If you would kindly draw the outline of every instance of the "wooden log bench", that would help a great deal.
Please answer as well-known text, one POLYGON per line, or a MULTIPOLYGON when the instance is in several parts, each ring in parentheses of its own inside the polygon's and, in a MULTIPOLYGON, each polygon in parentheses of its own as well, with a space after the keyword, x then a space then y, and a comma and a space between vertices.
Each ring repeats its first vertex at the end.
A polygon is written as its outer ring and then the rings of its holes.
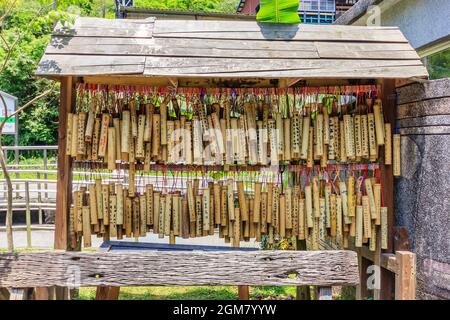
MULTIPOLYGON (((84 287, 110 287, 161 286, 306 286, 313 285, 319 287, 319 299, 331 299, 331 286, 355 286, 359 284, 359 276, 357 254, 352 251, 216 251, 129 251, 125 252, 110 251, 108 252, 72 252, 6 253, 0 254, 0 287, 8 287, 16 299, 27 298, 27 289, 34 288, 67 287, 71 288, 84 287)), ((113 293, 107 292, 106 298, 113 293)))

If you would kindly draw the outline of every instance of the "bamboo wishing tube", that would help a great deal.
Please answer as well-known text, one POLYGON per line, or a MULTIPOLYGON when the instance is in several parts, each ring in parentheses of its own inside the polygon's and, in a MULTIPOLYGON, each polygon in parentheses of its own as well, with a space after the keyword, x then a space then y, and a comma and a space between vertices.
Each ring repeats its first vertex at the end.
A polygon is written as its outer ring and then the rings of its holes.
POLYGON ((377 212, 375 200, 374 191, 372 187, 372 183, 370 179, 365 179, 365 181, 366 193, 369 199, 369 203, 370 215, 371 219, 374 220, 377 218, 377 212))
POLYGON ((255 193, 253 211, 253 221, 254 223, 258 223, 260 222, 260 218, 261 198, 261 190, 262 186, 259 182, 255 184, 255 193))
POLYGON ((356 228, 355 247, 358 247, 356 248, 362 247, 363 227, 363 207, 358 205, 356 208, 356 228))
POLYGON ((153 121, 152 128, 153 129, 152 136, 153 136, 152 143, 152 154, 154 158, 158 157, 160 148, 160 124, 161 120, 159 114, 153 114, 152 121, 153 121))
POLYGON ((345 145, 346 155, 348 159, 353 160, 354 160, 356 155, 355 152, 354 128, 353 119, 351 115, 344 115, 345 138, 345 145))
POLYGON ((377 225, 381 225, 381 184, 376 183, 373 187, 374 197, 376 209, 376 215, 375 224, 377 225))
POLYGON ((350 185, 348 190, 345 181, 341 181, 339 185, 340 187, 340 193, 342 204, 342 209, 343 213, 344 221, 345 224, 349 224, 351 223, 350 214, 350 207, 349 209, 350 202, 353 198, 350 195, 350 185))
POLYGON ((361 116, 359 115, 355 115, 354 117, 354 121, 355 141, 355 147, 356 157, 361 158, 362 156, 362 139, 361 120, 361 116))
POLYGON ((114 118, 113 121, 113 125, 115 132, 115 154, 116 154, 115 158, 116 160, 120 160, 122 159, 121 148, 121 131, 120 122, 121 122, 119 118, 114 118))
POLYGON ((86 143, 87 142, 92 142, 92 137, 94 128, 95 116, 94 112, 91 110, 90 110, 87 115, 87 117, 86 130, 84 135, 86 143))
POLYGON ((160 193, 158 192, 154 192, 153 195, 153 233, 155 234, 159 234, 159 227, 160 223, 159 219, 160 215, 160 193))
POLYGON ((92 140, 92 160, 94 160, 94 161, 98 160, 98 154, 100 129, 101 129, 101 119, 97 118, 95 118, 94 126, 94 130, 92 140))
POLYGON ((280 157, 282 158, 284 153, 285 147, 284 140, 284 136, 283 129, 284 129, 282 117, 281 113, 277 113, 276 112, 275 117, 276 138, 278 149, 277 147, 278 152, 278 154, 277 152, 279 159, 280 157))
POLYGON ((235 213, 234 206, 234 196, 233 185, 233 181, 232 179, 228 179, 227 182, 227 194, 228 214, 229 218, 231 221, 235 220, 234 211, 235 213))
POLYGON ((134 101, 131 101, 129 104, 130 111, 131 125, 131 135, 133 138, 137 138, 138 132, 138 123, 136 109, 136 105, 134 101))
POLYGON ((340 137, 342 133, 341 132, 340 126, 340 122, 338 117, 333 117, 332 120, 333 124, 334 138, 334 146, 335 160, 341 159, 340 158, 340 148, 341 142, 340 137))
POLYGON ((135 149, 136 158, 141 160, 144 159, 145 155, 144 142, 144 138, 145 124, 146 116, 144 115, 139 115, 138 120, 138 131, 135 149))
POLYGON ((316 157, 322 157, 324 153, 323 146, 324 146, 323 133, 324 121, 323 114, 317 114, 317 116, 315 122, 315 136, 316 138, 315 143, 315 147, 314 152, 316 157))
POLYGON ((334 160, 337 158, 336 155, 336 150, 335 139, 337 138, 336 135, 336 129, 334 124, 334 120, 333 118, 329 118, 329 124, 328 128, 329 132, 329 138, 328 153, 328 157, 330 160, 334 160))
POLYGON ((203 234, 202 215, 203 215, 202 210, 202 196, 200 195, 196 195, 195 197, 196 219, 196 237, 201 237, 203 234))
POLYGON ((77 139, 78 139, 77 144, 77 155, 85 155, 86 151, 85 134, 85 129, 87 113, 85 112, 80 112, 78 115, 78 125, 77 130, 78 128, 77 139))
MULTIPOLYGON (((346 201, 348 204, 348 216, 351 217, 355 217, 356 213, 356 206, 355 187, 355 177, 353 176, 349 176, 348 179, 348 200, 346 201)), ((344 207, 344 198, 343 201, 343 211, 345 210, 344 207)), ((345 216, 345 211, 344 213, 344 218, 345 216)))
POLYGON ((378 147, 376 135, 375 130, 375 123, 374 114, 369 112, 368 117, 368 123, 369 143, 369 150, 370 158, 372 159, 377 157, 378 151, 378 147))
POLYGON ((168 153, 167 162, 171 164, 174 163, 174 137, 175 124, 174 121, 167 121, 166 124, 167 145, 167 149, 168 153))
POLYGON ((115 170, 116 168, 116 146, 115 133, 115 129, 113 128, 108 128, 108 154, 107 158, 108 162, 108 170, 115 170))
POLYGON ((331 228, 332 211, 331 204, 331 183, 330 185, 329 183, 325 185, 325 222, 326 228, 331 228))
POLYGON ((165 229, 165 225, 166 201, 166 195, 161 194, 159 198, 159 213, 158 222, 159 220, 158 229, 158 237, 160 238, 164 238, 165 229))
POLYGON ((151 142, 152 128, 153 123, 152 119, 153 115, 153 109, 154 109, 152 104, 147 104, 145 109, 146 113, 145 127, 144 134, 144 141, 147 142, 151 142))
POLYGON ((272 165, 274 165, 278 164, 278 155, 277 136, 277 132, 275 128, 275 121, 271 119, 267 121, 268 129, 268 133, 270 149, 270 161, 272 165))
POLYGON ((66 154, 67 156, 71 156, 72 155, 71 150, 72 146, 73 128, 73 113, 68 113, 67 116, 67 120, 66 147, 66 154))
POLYGON ((283 129, 284 135, 284 147, 283 160, 288 161, 292 160, 291 159, 291 120, 289 118, 283 119, 283 123, 284 127, 283 129))
POLYGON ((109 202, 110 204, 109 197, 109 189, 108 185, 101 185, 102 193, 102 203, 103 215, 102 213, 103 219, 103 223, 105 226, 109 225, 109 202))
POLYGON ((340 121, 339 123, 340 129, 340 161, 343 163, 347 162, 348 158, 347 159, 346 142, 346 134, 347 136, 346 129, 344 123, 344 121, 340 121))
POLYGON ((314 224, 313 223, 313 205, 312 194, 311 185, 307 185, 305 188, 305 199, 306 217, 307 227, 309 228, 313 228, 314 224))
POLYGON ((244 185, 242 181, 238 181, 237 184, 238 196, 240 212, 241 217, 241 221, 243 221, 245 222, 249 220, 249 212, 247 206, 244 189, 244 185))
POLYGON ((128 159, 129 147, 129 142, 131 138, 130 116, 130 113, 127 109, 122 112, 122 117, 121 138, 121 148, 122 158, 124 159, 128 159))
POLYGON ((203 156, 202 139, 202 132, 201 123, 197 116, 196 118, 194 115, 193 120, 193 163, 196 164, 202 164, 203 162, 203 156))
POLYGON ((371 228, 371 235, 372 235, 369 242, 369 250, 372 252, 376 251, 377 233, 376 235, 377 229, 376 224, 372 223, 371 228))
POLYGON ((202 208, 203 214, 203 231, 209 231, 210 229, 210 193, 208 189, 206 189, 203 194, 202 201, 203 210, 202 208))
POLYGON ((98 223, 97 205, 96 188, 95 184, 90 184, 88 188, 89 190, 89 199, 90 215, 90 220, 92 225, 97 225, 98 223))
POLYGON ((99 143, 98 154, 99 157, 104 157, 106 156, 106 152, 108 135, 108 129, 110 121, 110 115, 105 113, 103 114, 102 115, 102 122, 101 126, 99 143))
POLYGON ((82 219, 84 247, 86 248, 92 246, 91 239, 91 232, 90 215, 90 211, 89 206, 82 206, 82 219))
POLYGON ((310 127, 309 130, 309 134, 308 149, 307 164, 307 168, 312 168, 314 165, 314 161, 313 142, 313 131, 314 129, 310 127))
POLYGON ((397 177, 401 176, 401 138, 400 134, 394 134, 393 137, 393 175, 397 177))
POLYGON ((335 238, 337 234, 337 197, 335 194, 331 194, 329 198, 330 206, 330 232, 331 237, 335 238))
POLYGON ((216 182, 213 186, 214 204, 213 206, 214 210, 214 225, 220 225, 221 223, 221 186, 220 184, 216 182))
POLYGON ((274 234, 279 234, 279 195, 280 197, 279 189, 278 185, 273 185, 272 192, 272 226, 276 229, 274 229, 276 233, 274 234))
POLYGON ((279 198, 279 234, 281 238, 284 238, 286 235, 286 199, 285 195, 280 195, 279 198))
POLYGON ((181 198, 179 194, 174 194, 172 200, 173 204, 172 205, 172 212, 173 230, 174 236, 178 236, 181 234, 180 229, 180 220, 181 206, 180 208, 181 202, 181 198))
POLYGON ((291 134, 291 142, 290 142, 292 150, 292 158, 296 159, 300 158, 301 152, 301 131, 300 133, 301 127, 301 118, 298 112, 294 112, 293 117, 291 120, 291 130, 290 128, 291 134))
POLYGON ((191 165, 193 160, 192 157, 192 124, 190 121, 186 121, 184 127, 184 131, 185 135, 184 140, 184 146, 185 162, 187 165, 191 165))
POLYGON ((312 186, 313 201, 314 213, 314 218, 320 218, 320 203, 319 184, 318 177, 316 176, 313 177, 312 186))
POLYGON ((164 235, 166 236, 170 236, 171 226, 172 205, 172 196, 171 194, 167 194, 165 197, 164 225, 164 235))
POLYGON ((272 220, 273 202, 273 183, 268 183, 267 186, 267 215, 266 220, 268 224, 272 224, 272 220))
POLYGON ((363 230, 364 230, 363 234, 364 238, 371 238, 371 219, 370 212, 369 197, 367 196, 362 196, 363 217, 363 230))
POLYGON ((325 145, 329 145, 330 143, 330 123, 329 119, 328 108, 327 107, 323 107, 322 109, 323 119, 323 142, 325 145))
POLYGON ((146 220, 147 226, 153 226, 153 222, 154 216, 153 210, 154 206, 153 201, 153 185, 149 184, 146 187, 146 193, 145 191, 146 199, 146 208, 147 218, 146 220))
POLYGON ((369 149, 368 122, 368 116, 366 115, 362 115, 361 118, 361 154, 364 159, 369 159, 370 155, 369 153, 369 149))
POLYGON ((342 205, 342 201, 341 196, 336 196, 335 201, 335 205, 336 225, 336 233, 337 241, 340 242, 342 241, 343 233, 343 220, 342 205))
POLYGON ((381 207, 381 249, 388 249, 388 208, 386 207, 381 207))
POLYGON ((292 230, 293 228, 293 217, 292 198, 292 189, 288 187, 285 192, 285 228, 289 230, 292 230))
POLYGON ((116 185, 116 190, 117 204, 116 223, 119 227, 121 229, 124 223, 124 200, 123 185, 119 183, 117 184, 116 185))
POLYGON ((310 127, 310 118, 308 117, 304 117, 303 120, 303 131, 302 135, 301 152, 300 158, 303 160, 307 160, 308 158, 309 141, 310 127))
POLYGON ((384 145, 385 151, 385 165, 392 165, 392 141, 391 124, 389 123, 385 123, 385 147, 384 145))
POLYGON ((306 225, 305 220, 305 200, 306 199, 303 198, 299 199, 298 227, 298 239, 301 240, 305 240, 306 236, 306 232, 305 231, 308 226, 306 225))
POLYGON ((381 102, 377 100, 373 108, 374 112, 374 120, 375 124, 376 138, 378 146, 380 146, 384 145, 384 140, 385 140, 384 136, 385 132, 384 125, 381 102))
POLYGON ((72 157, 76 157, 77 155, 78 142, 78 138, 74 135, 77 135, 78 133, 78 114, 73 114, 72 119, 72 134, 70 150, 70 154, 72 157))
MULTIPOLYGON (((228 212, 227 193, 227 188, 224 186, 222 186, 221 189, 221 200, 220 198, 221 206, 221 217, 220 226, 223 227, 227 227, 228 219, 228 212)), ((223 228, 226 229, 228 228, 223 228)))
POLYGON ((117 196, 114 194, 110 194, 109 199, 109 205, 110 221, 109 225, 110 237, 117 237, 117 196))
POLYGON ((320 213, 319 222, 319 240, 320 238, 323 242, 325 240, 326 236, 325 220, 326 210, 325 200, 324 198, 320 198, 319 203, 319 209, 320 213))

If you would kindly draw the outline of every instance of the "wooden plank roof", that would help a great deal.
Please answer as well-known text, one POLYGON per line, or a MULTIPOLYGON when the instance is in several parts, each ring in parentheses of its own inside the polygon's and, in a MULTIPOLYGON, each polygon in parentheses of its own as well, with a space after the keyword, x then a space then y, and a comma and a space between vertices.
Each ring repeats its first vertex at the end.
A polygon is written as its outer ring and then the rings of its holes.
POLYGON ((294 78, 306 79, 323 78, 348 79, 405 79, 414 77, 427 78, 428 74, 419 57, 398 28, 394 27, 373 27, 302 25, 285 25, 261 24, 251 21, 224 21, 160 20, 153 18, 142 20, 113 20, 94 18, 79 18, 68 29, 58 25, 37 70, 37 75, 44 76, 130 75, 149 77, 185 77, 258 78, 271 79, 294 78))

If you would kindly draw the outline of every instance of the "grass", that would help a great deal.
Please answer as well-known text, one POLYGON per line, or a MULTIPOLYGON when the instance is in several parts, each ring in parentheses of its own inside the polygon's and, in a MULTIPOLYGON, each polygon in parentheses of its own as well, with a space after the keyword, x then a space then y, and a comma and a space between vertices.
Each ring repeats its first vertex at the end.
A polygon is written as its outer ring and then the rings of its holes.
MULTIPOLYGON (((196 287, 135 287, 121 288, 119 298, 119 300, 238 300, 238 292, 237 287, 223 286, 208 287, 204 286, 196 287)), ((275 299, 279 300, 292 299, 295 297, 295 287, 250 287, 250 295, 251 299, 262 300, 271 300, 275 299)), ((87 287, 85 288, 80 288, 78 300, 94 300, 96 289, 93 287, 87 287)))

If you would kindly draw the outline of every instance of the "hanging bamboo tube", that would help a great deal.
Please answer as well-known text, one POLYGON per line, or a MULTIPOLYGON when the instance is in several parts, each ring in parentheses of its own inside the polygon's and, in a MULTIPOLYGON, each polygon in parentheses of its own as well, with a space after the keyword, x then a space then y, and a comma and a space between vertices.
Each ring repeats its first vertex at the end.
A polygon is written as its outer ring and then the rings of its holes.
POLYGON ((181 200, 182 216, 182 220, 181 224, 182 228, 182 238, 184 239, 188 239, 190 235, 190 225, 189 218, 188 205, 186 197, 183 197, 181 200))
POLYGON ((206 189, 203 194, 202 199, 203 222, 203 231, 209 231, 210 229, 210 201, 211 201, 210 197, 210 193, 208 189, 206 189))
POLYGON ((234 208, 234 212, 233 216, 235 216, 235 220, 233 223, 233 247, 239 247, 240 243, 241 235, 241 226, 240 213, 240 209, 238 208, 234 208))
POLYGON ((279 224, 278 222, 279 230, 279 235, 281 238, 285 238, 286 236, 286 199, 285 195, 281 194, 279 197, 279 224))
POLYGON ((169 164, 173 164, 174 162, 174 136, 175 125, 174 121, 167 121, 166 124, 167 144, 167 150, 168 154, 167 155, 167 161, 169 164))
POLYGON ((314 218, 320 218, 320 197, 319 184, 318 177, 316 176, 313 177, 312 186, 313 202, 314 214, 314 218))
POLYGON ((329 203, 330 217, 330 233, 331 237, 335 238, 337 235, 337 197, 334 193, 329 195, 329 199, 330 205, 329 203))
POLYGON ((376 209, 376 214, 375 225, 381 225, 381 184, 377 183, 376 182, 373 186, 373 190, 375 203, 376 209))
POLYGON ((223 154, 221 155, 225 154, 225 149, 224 138, 222 134, 221 126, 218 114, 214 112, 214 113, 211 114, 211 117, 215 135, 217 148, 218 148, 218 153, 223 154))
POLYGON ((152 138, 153 136, 152 143, 152 156, 156 158, 159 154, 160 146, 160 123, 161 119, 159 114, 153 114, 152 119, 153 124, 152 125, 153 132, 152 133, 152 138))
POLYGON ((293 216, 292 197, 292 189, 289 187, 287 187, 285 193, 285 227, 288 231, 293 229, 293 216))
POLYGON ((203 163, 202 136, 202 132, 201 123, 198 117, 194 116, 193 119, 193 163, 196 164, 201 164, 203 163))
POLYGON ((161 194, 159 198, 160 202, 159 207, 159 215, 158 219, 159 223, 158 230, 158 237, 160 238, 164 238, 165 230, 165 224, 166 218, 165 220, 166 206, 166 195, 161 194))
POLYGON ((70 150, 70 154, 72 157, 76 157, 77 155, 78 142, 78 138, 74 135, 77 135, 78 133, 78 114, 73 114, 72 119, 72 136, 70 150))
POLYGON ((108 154, 107 158, 108 166, 108 170, 115 170, 116 168, 116 140, 115 133, 116 133, 114 128, 108 128, 108 154))
POLYGON ((296 185, 293 190, 291 199, 292 203, 291 205, 292 213, 292 237, 298 237, 298 225, 299 205, 299 199, 300 195, 299 194, 299 187, 300 186, 296 185))
POLYGON ((124 200, 123 185, 119 183, 115 185, 117 186, 115 191, 117 200, 116 201, 116 223, 120 229, 122 227, 124 223, 124 200))
POLYGON ((78 139, 77 144, 77 155, 85 155, 86 153, 85 132, 86 121, 87 113, 85 112, 80 112, 78 115, 78 123, 77 130, 78 128, 77 139, 78 139))
POLYGON ((363 217, 363 227, 364 231, 363 233, 363 237, 368 239, 371 238, 371 219, 370 212, 369 197, 367 196, 362 196, 363 217))
POLYGON ((391 124, 389 123, 385 123, 385 144, 384 148, 385 152, 384 154, 385 160, 385 165, 392 165, 392 139, 391 124))
POLYGON ((359 205, 356 208, 356 230, 355 243, 355 247, 359 248, 362 247, 363 227, 363 207, 359 205))
POLYGON ((335 160, 337 160, 341 159, 341 154, 340 156, 341 148, 341 138, 342 132, 340 126, 340 122, 338 117, 333 117, 332 120, 333 124, 334 136, 334 146, 335 160))
POLYGON ((95 115, 93 110, 92 109, 88 111, 87 117, 86 128, 84 136, 86 142, 92 142, 93 131, 94 129, 95 115))
POLYGON ((193 160, 192 159, 192 124, 190 121, 186 121, 184 127, 184 132, 185 136, 183 140, 184 140, 184 147, 185 161, 186 165, 191 165, 193 160))
POLYGON ((386 207, 381 207, 381 249, 385 249, 384 250, 388 249, 388 208, 386 207))
POLYGON ((106 226, 110 225, 109 224, 109 216, 110 218, 109 209, 110 204, 109 195, 109 186, 107 185, 103 185, 101 186, 102 190, 102 198, 103 218, 103 224, 106 226))
POLYGON ((83 228, 82 217, 82 209, 83 203, 82 198, 83 196, 81 191, 75 191, 73 194, 74 202, 74 208, 75 226, 75 230, 77 233, 82 232, 83 228))
POLYGON ((401 176, 401 136, 398 134, 394 134, 393 137, 393 174, 396 178, 401 176))
POLYGON ((214 225, 220 225, 221 223, 221 186, 220 184, 216 182, 213 186, 213 196, 214 202, 213 200, 214 216, 214 225))
POLYGON ((159 230, 160 220, 159 221, 160 213, 160 199, 161 195, 160 192, 154 192, 153 195, 153 233, 155 234, 159 234, 159 230))
POLYGON ((115 160, 121 160, 122 156, 121 155, 121 134, 120 119, 118 118, 113 118, 113 127, 115 131, 115 149, 114 147, 115 153, 115 160))
POLYGON ((90 210, 89 206, 82 206, 82 212, 83 240, 84 247, 87 248, 92 246, 91 237, 91 231, 90 214, 90 210))
POLYGON ((145 156, 144 142, 144 138, 145 124, 146 116, 144 115, 139 115, 138 120, 138 130, 135 148, 135 155, 136 159, 143 160, 145 156))
MULTIPOLYGON (((355 186, 355 177, 353 176, 349 176, 348 179, 348 200, 346 201, 348 204, 348 216, 351 217, 355 217, 356 215, 356 207, 355 186)), ((344 199, 342 199, 343 205, 344 216, 345 218, 344 199)), ((344 223, 348 224, 347 222, 344 223)))
POLYGON ((308 149, 307 164, 307 168, 313 168, 314 164, 314 160, 313 143, 313 133, 314 129, 310 127, 309 130, 309 134, 308 149))
POLYGON ((260 222, 260 218, 261 198, 261 190, 262 186, 261 183, 257 182, 255 185, 255 191, 253 211, 253 223, 258 223, 260 222))
POLYGON ((325 241, 327 231, 326 233, 326 230, 325 222, 326 216, 326 207, 325 200, 324 198, 320 198, 319 201, 319 210, 320 214, 319 221, 319 239, 323 241, 325 241))
MULTIPOLYGON (((262 234, 266 234, 267 232, 267 219, 268 209, 267 205, 268 197, 268 193, 266 192, 262 192, 261 195, 261 210, 260 226, 260 230, 262 234)), ((256 203, 256 198, 255 201, 256 203)))
POLYGON ((235 220, 234 211, 235 213, 234 206, 234 196, 233 185, 233 181, 232 179, 228 179, 227 182, 227 197, 228 211, 228 215, 230 220, 233 221, 235 220))
POLYGON ((341 121, 339 122, 340 126, 340 159, 341 163, 345 163, 348 161, 346 147, 346 131, 344 123, 344 121, 341 121))
POLYGON ((171 194, 167 194, 165 197, 164 225, 164 235, 166 236, 170 236, 171 228, 171 223, 172 207, 173 203, 172 202, 172 196, 171 194))
POLYGON ((66 139, 66 153, 68 156, 72 156, 71 150, 72 148, 72 139, 74 135, 73 130, 73 118, 74 114, 72 113, 68 113, 67 116, 67 120, 66 139))
POLYGON ((272 189, 273 196, 272 197, 272 225, 274 228, 275 235, 279 235, 279 221, 280 201, 279 203, 280 196, 279 187, 278 185, 274 185, 272 189))
POLYGON ((283 126, 284 126, 283 130, 284 134, 284 147, 283 160, 286 161, 291 161, 291 121, 289 118, 285 118, 284 120, 283 118, 283 126))
POLYGON ((312 194, 311 185, 307 185, 305 188, 305 206, 307 227, 309 228, 313 228, 313 203, 312 194))
POLYGON ((323 156, 324 152, 323 148, 324 144, 324 132, 323 134, 324 126, 324 118, 322 113, 318 114, 317 115, 315 122, 315 138, 316 136, 315 142, 315 146, 314 153, 318 158, 323 156))
POLYGON ((98 152, 98 156, 103 158, 106 156, 106 152, 108 135, 108 129, 110 121, 110 115, 106 113, 105 113, 103 114, 102 115, 102 121, 100 133, 99 145, 98 152))
POLYGON ((354 160, 356 155, 355 151, 355 147, 354 128, 353 117, 350 115, 344 115, 344 124, 345 130, 344 128, 345 134, 345 147, 347 158, 350 160, 354 160))
POLYGON ((109 225, 110 237, 117 237, 117 197, 116 195, 111 193, 109 196, 109 215, 110 213, 109 220, 109 225))
POLYGON ((90 221, 92 225, 97 225, 98 223, 97 205, 96 188, 95 184, 90 184, 88 188, 89 190, 89 198, 90 216, 90 221))
POLYGON ((181 198, 179 194, 174 194, 172 198, 172 203, 173 201, 172 208, 172 214, 173 228, 173 232, 174 236, 178 236, 181 234, 180 229, 180 220, 181 208, 180 206, 181 202, 181 198))
POLYGON ((369 137, 368 120, 368 116, 365 114, 361 116, 361 153, 363 158, 365 159, 369 159, 370 155, 369 148, 369 137))
POLYGON ((344 222, 346 224, 350 224, 351 222, 351 218, 350 220, 351 215, 350 211, 351 211, 350 205, 350 201, 353 199, 349 192, 351 187, 350 188, 350 183, 348 189, 347 188, 345 181, 341 181, 339 185, 341 200, 342 198, 342 207, 344 222))
POLYGON ((101 179, 96 179, 95 182, 95 186, 96 202, 97 210, 96 208, 97 214, 97 216, 99 220, 103 220, 103 209, 102 190, 101 179))
POLYGON ((307 160, 308 158, 308 153, 310 137, 309 138, 310 130, 310 118, 308 117, 304 117, 303 120, 303 131, 302 135, 301 152, 300 158, 303 160, 307 160))
POLYGON ((275 114, 275 122, 276 134, 277 150, 278 159, 282 159, 284 153, 285 147, 284 136, 283 127, 284 129, 283 121, 281 113, 279 113, 279 112, 275 114))
POLYGON ((331 228, 331 217, 332 213, 331 202, 331 192, 332 192, 331 188, 331 184, 327 183, 325 186, 324 190, 325 200, 325 224, 327 229, 331 228))
POLYGON ((127 192, 126 188, 124 191, 124 222, 125 236, 129 239, 132 235, 132 203, 131 199, 126 196, 127 192))
POLYGON ((306 233, 305 231, 308 227, 306 223, 305 222, 305 200, 304 198, 300 198, 299 201, 298 220, 298 239, 301 240, 305 240, 306 238, 306 233))
POLYGON ((128 110, 124 110, 123 112, 122 110, 121 132, 121 149, 122 159, 125 161, 129 160, 128 159, 129 147, 129 143, 131 138, 130 113, 128 110))
POLYGON ((293 117, 291 120, 291 141, 292 155, 291 155, 293 159, 299 159, 301 155, 301 129, 302 131, 301 124, 301 118, 298 112, 294 111, 293 117))
POLYGON ((328 157, 330 160, 334 160, 337 158, 336 155, 336 151, 335 146, 336 148, 335 139, 337 138, 336 135, 336 129, 334 125, 334 121, 333 118, 329 118, 329 124, 328 128, 329 132, 329 138, 328 153, 328 157))
POLYGON ((98 158, 99 138, 100 131, 101 125, 101 119, 97 118, 95 118, 94 124, 94 128, 92 140, 92 160, 96 161, 98 158))
POLYGON ((354 118, 354 128, 355 134, 354 132, 355 142, 355 151, 357 159, 361 159, 362 155, 362 125, 361 116, 359 115, 355 115, 354 118))
POLYGON ((147 142, 151 142, 152 140, 152 131, 153 119, 152 121, 154 109, 152 104, 147 104, 145 108, 145 122, 144 137, 144 141, 147 142))
POLYGON ((153 226, 154 213, 153 212, 154 205, 153 200, 153 185, 147 183, 146 188, 145 194, 146 198, 146 215, 147 213, 146 222, 147 226, 153 226))
POLYGON ((372 185, 372 183, 370 179, 365 179, 365 181, 366 193, 369 199, 369 203, 370 215, 371 219, 374 220, 377 218, 377 212, 375 199, 374 192, 372 185))
POLYGON ((375 130, 376 134, 377 145, 380 146, 384 145, 385 137, 385 132, 383 114, 381 102, 380 100, 377 100, 373 107, 374 115, 375 130))
POLYGON ((241 221, 243 221, 245 222, 249 220, 249 211, 247 205, 245 196, 244 185, 243 181, 238 181, 237 184, 238 197, 240 212, 241 217, 241 221))
POLYGON ((196 237, 201 237, 203 234, 202 215, 203 215, 202 210, 202 197, 201 195, 197 195, 195 196, 196 204, 196 237))
POLYGON ((374 114, 369 112, 368 117, 368 123, 369 143, 369 148, 370 160, 375 161, 377 157, 378 150, 378 146, 377 141, 375 130, 375 123, 374 114))
POLYGON ((130 112, 131 131, 131 137, 133 138, 137 138, 138 134, 138 121, 137 116, 136 105, 135 101, 131 101, 129 104, 130 112))
POLYGON ((272 118, 267 121, 268 129, 268 133, 270 149, 270 161, 271 165, 277 165, 278 163, 278 156, 277 135, 277 131, 275 127, 275 122, 272 118))
POLYGON ((341 196, 337 195, 335 199, 336 220, 336 235, 338 243, 342 242, 344 225, 343 221, 342 204, 342 200, 341 196))
MULTIPOLYGON (((226 230, 228 229, 224 227, 227 227, 228 217, 228 212, 227 193, 227 187, 225 186, 221 186, 221 191, 220 189, 221 195, 221 200, 220 198, 221 206, 221 217, 220 226, 226 230)), ((228 232, 225 233, 228 234, 228 232)))
POLYGON ((272 220, 273 204, 273 183, 268 183, 267 186, 267 214, 266 218, 267 224, 272 224, 272 220))

